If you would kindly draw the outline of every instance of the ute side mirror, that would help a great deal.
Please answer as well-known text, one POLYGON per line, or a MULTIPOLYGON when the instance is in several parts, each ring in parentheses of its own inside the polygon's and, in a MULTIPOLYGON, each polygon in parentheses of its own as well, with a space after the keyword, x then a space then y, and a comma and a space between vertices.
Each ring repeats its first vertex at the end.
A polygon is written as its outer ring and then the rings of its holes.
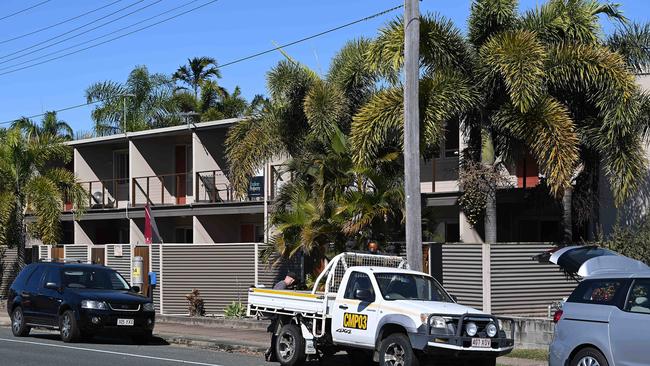
POLYGON ((60 290, 60 286, 57 283, 53 282, 48 282, 45 284, 45 288, 48 289, 58 291, 60 290))
POLYGON ((140 289, 141 290, 139 286, 132 286, 131 289, 131 291, 138 293, 140 293, 140 289))
POLYGON ((374 299, 370 291, 366 289, 357 289, 355 293, 355 299, 360 300, 366 302, 370 302, 374 301, 374 299))

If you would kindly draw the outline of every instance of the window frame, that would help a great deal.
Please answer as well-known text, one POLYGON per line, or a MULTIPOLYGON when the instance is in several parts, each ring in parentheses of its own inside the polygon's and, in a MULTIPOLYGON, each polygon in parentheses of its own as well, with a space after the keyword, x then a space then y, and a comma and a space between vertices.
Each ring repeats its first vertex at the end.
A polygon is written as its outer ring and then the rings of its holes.
POLYGON ((614 306, 622 310, 624 307, 630 287, 631 279, 621 278, 596 278, 594 279, 587 279, 582 281, 571 294, 567 300, 567 302, 581 304, 586 304, 604 306, 614 306), (606 282, 609 281, 615 281, 621 283, 620 287, 615 294, 613 300, 610 302, 598 302, 583 300, 582 298, 585 292, 583 288, 591 283, 600 282, 606 282), (575 294, 581 289, 579 296, 575 294))
MULTIPOLYGON (((650 285, 650 278, 634 278, 629 285, 628 289, 627 290, 625 300, 621 309, 623 311, 627 313, 634 314, 639 314, 643 315, 650 316, 650 313, 646 313, 633 311, 630 309, 628 309, 628 305, 632 291, 637 281, 643 282, 647 281, 650 285)), ((650 297, 650 293, 648 296, 650 297)))
POLYGON ((377 292, 373 283, 371 276, 364 272, 354 270, 350 272, 348 277, 346 287, 343 293, 343 299, 348 300, 355 300, 359 301, 359 299, 356 299, 353 293, 352 297, 347 297, 348 291, 352 283, 352 276, 356 274, 366 276, 370 285, 370 289, 372 292, 372 300, 365 302, 371 303, 375 302, 377 298, 376 293, 377 292))

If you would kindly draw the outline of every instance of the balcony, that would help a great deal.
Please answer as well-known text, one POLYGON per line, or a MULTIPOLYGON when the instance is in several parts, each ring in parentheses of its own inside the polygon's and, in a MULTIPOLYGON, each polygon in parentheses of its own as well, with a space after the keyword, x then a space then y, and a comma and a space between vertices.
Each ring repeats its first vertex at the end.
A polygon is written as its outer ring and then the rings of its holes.
MULTIPOLYGON (((128 179, 109 179, 107 180, 102 180, 82 182, 80 184, 88 193, 88 209, 104 209, 125 207, 128 200, 128 179)), ((70 208, 66 199, 66 211, 70 208)))
POLYGON ((256 197, 246 197, 242 198, 237 195, 234 189, 229 182, 227 178, 221 170, 208 170, 204 171, 196 172, 195 182, 196 186, 195 189, 196 193, 195 202, 200 203, 217 203, 240 202, 247 201, 262 200, 262 196, 256 197))
POLYGON ((191 180, 187 180, 193 176, 190 171, 185 173, 178 173, 136 177, 132 179, 132 191, 131 202, 132 206, 142 206, 148 203, 151 205, 183 205, 193 202, 191 191, 187 189, 191 186, 191 180))

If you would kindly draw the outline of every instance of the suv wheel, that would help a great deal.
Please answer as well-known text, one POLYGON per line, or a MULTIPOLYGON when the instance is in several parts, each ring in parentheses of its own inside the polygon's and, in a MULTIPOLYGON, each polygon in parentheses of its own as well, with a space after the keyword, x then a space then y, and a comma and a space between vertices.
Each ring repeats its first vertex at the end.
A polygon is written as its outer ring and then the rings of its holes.
POLYGON ((302 365, 306 359, 305 350, 305 341, 299 327, 294 324, 286 324, 280 330, 275 345, 276 349, 276 353, 278 360, 282 366, 291 366, 302 365))
POLYGON ((12 313, 11 319, 12 331, 13 335, 17 337, 24 337, 30 334, 31 327, 27 326, 25 321, 24 314, 21 307, 17 306, 12 313))
POLYGON ((74 342, 79 339, 80 335, 80 331, 75 317, 73 311, 67 309, 59 318, 59 323, 60 335, 62 340, 67 343, 74 342))
POLYGON ((605 357, 596 349, 590 347, 580 350, 572 359, 570 365, 573 366, 608 366, 608 363, 605 357))
POLYGON ((379 349, 379 358, 380 366, 419 366, 419 361, 417 356, 414 352, 407 336, 398 332, 389 336, 382 340, 379 349))

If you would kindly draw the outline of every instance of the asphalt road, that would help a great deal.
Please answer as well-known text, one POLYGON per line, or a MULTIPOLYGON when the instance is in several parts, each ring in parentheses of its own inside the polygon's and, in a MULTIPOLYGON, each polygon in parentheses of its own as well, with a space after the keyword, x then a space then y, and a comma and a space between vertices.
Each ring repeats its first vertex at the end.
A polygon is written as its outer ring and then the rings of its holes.
POLYGON ((133 345, 129 339, 124 340, 111 338, 94 339, 88 342, 71 344, 63 343, 55 333, 47 332, 33 331, 29 337, 17 338, 12 335, 10 329, 5 327, 0 327, 0 365, 5 366, 106 366, 166 366, 189 365, 216 366, 270 366, 279 364, 265 363, 260 356, 252 356, 219 352, 169 345, 161 339, 156 339, 149 345, 143 346, 133 345))

